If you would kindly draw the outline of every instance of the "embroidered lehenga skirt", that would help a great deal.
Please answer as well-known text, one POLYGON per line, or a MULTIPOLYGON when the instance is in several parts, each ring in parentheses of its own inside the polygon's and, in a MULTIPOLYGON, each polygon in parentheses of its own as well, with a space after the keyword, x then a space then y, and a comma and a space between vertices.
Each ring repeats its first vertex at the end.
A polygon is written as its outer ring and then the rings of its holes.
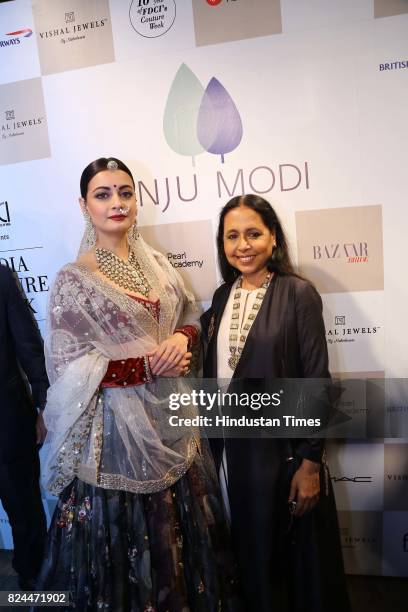
POLYGON ((235 563, 230 550, 229 536, 212 462, 204 444, 202 452, 197 454, 188 472, 172 486, 160 492, 147 495, 99 488, 76 479, 61 493, 49 533, 46 554, 37 588, 43 590, 69 590, 73 608, 80 611, 105 610, 112 612, 237 612, 243 610, 239 595, 235 563))

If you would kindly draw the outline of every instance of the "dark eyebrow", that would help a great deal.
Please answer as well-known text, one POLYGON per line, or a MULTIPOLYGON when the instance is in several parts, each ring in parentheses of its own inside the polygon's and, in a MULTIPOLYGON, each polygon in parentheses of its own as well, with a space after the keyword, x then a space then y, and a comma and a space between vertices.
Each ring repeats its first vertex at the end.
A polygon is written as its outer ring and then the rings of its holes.
MULTIPOLYGON (((98 186, 98 187, 94 189, 92 193, 93 193, 99 189, 109 190, 112 188, 108 186, 98 186)), ((121 185, 118 189, 128 188, 133 189, 133 186, 129 185, 121 185)))
MULTIPOLYGON (((251 231, 263 231, 259 228, 255 227, 250 227, 252 228, 248 228, 245 230, 246 232, 251 231)), ((238 232, 238 230, 234 228, 228 230, 224 233, 234 232, 238 232)))

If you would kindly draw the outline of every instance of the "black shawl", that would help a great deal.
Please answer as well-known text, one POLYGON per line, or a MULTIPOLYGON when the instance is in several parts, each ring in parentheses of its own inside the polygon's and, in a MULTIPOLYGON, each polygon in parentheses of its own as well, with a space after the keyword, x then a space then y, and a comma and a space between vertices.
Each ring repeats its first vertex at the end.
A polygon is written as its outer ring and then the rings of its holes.
MULTIPOLYGON (((329 482, 329 496, 321 496, 321 501, 311 513, 295 521, 294 527, 288 532, 290 518, 287 509, 288 488, 291 479, 285 454, 287 447, 285 441, 274 439, 228 439, 224 441, 212 440, 215 459, 219 467, 224 446, 226 451, 228 468, 228 490, 232 519, 232 532, 235 549, 240 564, 248 608, 261 612, 325 612, 329 611, 346 612, 349 608, 345 585, 334 497, 329 482)), ((320 296, 311 284, 297 276, 282 276, 275 274, 265 295, 261 307, 249 333, 233 379, 314 378, 329 378, 327 348, 320 296)), ((217 336, 221 320, 231 289, 230 285, 224 284, 216 290, 210 309, 202 317, 204 340, 207 344, 204 365, 204 376, 211 379, 217 377, 217 336)), ((293 440, 298 462, 304 457, 316 462, 321 462, 323 446, 321 438, 293 440)))

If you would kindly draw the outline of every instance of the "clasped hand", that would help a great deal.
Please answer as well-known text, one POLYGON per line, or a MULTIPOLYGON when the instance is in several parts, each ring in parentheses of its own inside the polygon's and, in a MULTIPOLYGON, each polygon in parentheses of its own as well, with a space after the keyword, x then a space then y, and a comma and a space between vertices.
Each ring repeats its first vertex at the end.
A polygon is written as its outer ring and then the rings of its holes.
POLYGON ((296 509, 292 515, 299 517, 313 509, 319 500, 320 486, 320 480, 319 476, 320 468, 320 464, 311 461, 303 458, 302 463, 292 478, 288 502, 296 501, 296 509))
POLYGON ((183 334, 177 332, 165 340, 153 351, 147 354, 149 358, 150 367, 153 375, 157 376, 176 377, 186 374, 188 371, 192 353, 187 351, 188 343, 188 338, 183 334))

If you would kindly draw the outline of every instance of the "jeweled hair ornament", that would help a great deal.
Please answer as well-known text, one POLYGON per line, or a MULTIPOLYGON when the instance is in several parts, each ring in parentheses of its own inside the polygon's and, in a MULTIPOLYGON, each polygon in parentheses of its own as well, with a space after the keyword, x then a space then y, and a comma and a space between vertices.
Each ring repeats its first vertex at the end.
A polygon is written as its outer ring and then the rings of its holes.
POLYGON ((111 171, 115 171, 118 170, 118 163, 114 160, 109 160, 107 164, 107 169, 111 171))

